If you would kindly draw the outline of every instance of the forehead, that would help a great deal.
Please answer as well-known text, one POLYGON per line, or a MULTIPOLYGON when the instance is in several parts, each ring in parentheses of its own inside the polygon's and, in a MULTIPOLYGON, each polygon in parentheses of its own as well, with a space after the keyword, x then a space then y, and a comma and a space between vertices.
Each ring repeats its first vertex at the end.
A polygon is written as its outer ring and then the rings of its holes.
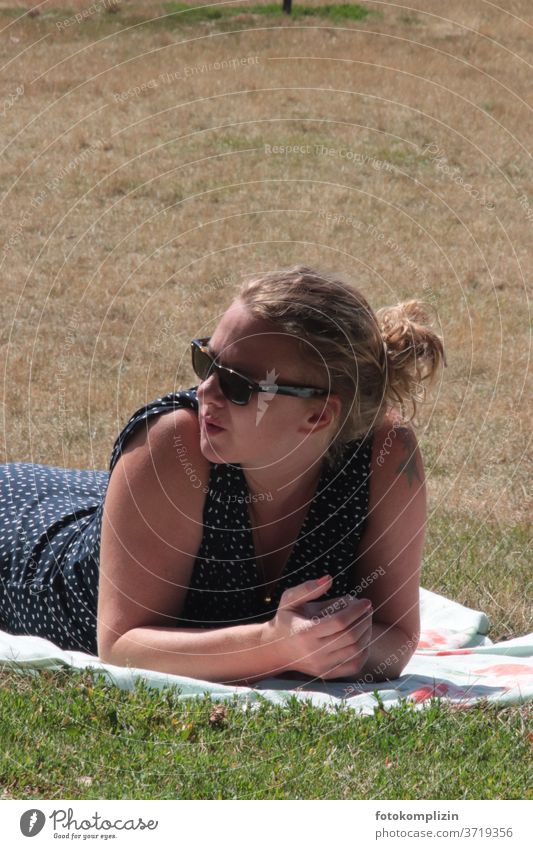
POLYGON ((277 368, 279 372, 287 373, 290 365, 291 374, 300 365, 301 357, 297 341, 294 337, 278 329, 268 321, 252 316, 241 302, 234 302, 223 315, 211 337, 209 344, 211 351, 218 356, 222 364, 252 376, 264 377, 265 369, 277 368))

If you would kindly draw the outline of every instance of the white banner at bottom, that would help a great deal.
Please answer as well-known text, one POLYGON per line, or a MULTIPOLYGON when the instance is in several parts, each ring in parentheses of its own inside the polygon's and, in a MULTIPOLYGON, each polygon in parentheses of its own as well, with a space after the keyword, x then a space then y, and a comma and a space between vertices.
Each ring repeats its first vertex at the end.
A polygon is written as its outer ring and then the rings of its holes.
POLYGON ((28 801, 6 800, 0 802, 3 846, 11 847, 57 847, 63 844, 124 847, 181 848, 188 844, 195 849, 237 849, 253 845, 255 849, 271 849, 275 846, 290 846, 292 841, 315 847, 340 842, 344 849, 355 849, 372 844, 378 847, 455 847, 506 847, 520 849, 530 846, 531 830, 526 828, 526 820, 531 820, 533 802, 508 800, 474 801, 419 800, 347 801, 282 800, 278 801, 144 800, 34 800, 28 801))

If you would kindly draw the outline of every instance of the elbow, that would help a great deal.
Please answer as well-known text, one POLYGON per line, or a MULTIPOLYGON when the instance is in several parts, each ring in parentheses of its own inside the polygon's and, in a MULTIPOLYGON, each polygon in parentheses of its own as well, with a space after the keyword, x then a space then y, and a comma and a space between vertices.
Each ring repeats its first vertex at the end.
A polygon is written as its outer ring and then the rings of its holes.
POLYGON ((407 665, 410 659, 410 657, 399 662, 378 666, 372 672, 372 681, 378 683, 396 680, 402 675, 403 670, 407 665))
POLYGON ((102 642, 98 641, 97 644, 98 658, 103 662, 107 664, 117 665, 112 656, 112 652, 113 644, 106 642, 102 642))
POLYGON ((99 659, 105 663, 113 666, 124 667, 134 665, 134 666, 139 665, 134 663, 120 651, 120 646, 117 647, 117 643, 121 640, 117 640, 112 643, 105 644, 99 652, 99 659))
POLYGON ((97 648, 98 658, 105 663, 118 666, 123 665, 117 656, 116 647, 117 643, 120 641, 120 637, 115 634, 111 635, 109 634, 105 635, 100 632, 97 632, 97 648))
POLYGON ((136 629, 130 629, 123 633, 110 635, 97 639, 98 655, 103 662, 118 667, 128 667, 154 669, 155 670, 159 668, 153 664, 153 658, 146 652, 146 648, 136 634, 132 640, 132 634, 136 629))
POLYGON ((419 631, 407 633, 397 626, 395 633, 397 638, 393 649, 389 651, 385 657, 381 657, 379 663, 376 663, 368 670, 371 674, 373 681, 377 683, 397 679, 402 675, 403 671, 411 659, 415 651, 419 641, 420 635, 419 631))
POLYGON ((385 681, 390 680, 396 680, 400 678, 403 672, 404 668, 409 664, 410 657, 404 659, 396 665, 389 668, 384 674, 384 676, 381 680, 385 681))
POLYGON ((125 655, 125 651, 127 644, 127 638, 125 645, 124 640, 132 628, 123 629, 118 622, 114 624, 105 624, 102 618, 97 619, 97 650, 99 659, 104 663, 119 666, 124 666, 128 665, 128 661, 125 655))
POLYGON ((390 673, 389 678, 399 678, 403 671, 410 661, 418 645, 420 637, 420 630, 415 633, 409 634, 403 633, 405 638, 395 655, 396 663, 390 673))

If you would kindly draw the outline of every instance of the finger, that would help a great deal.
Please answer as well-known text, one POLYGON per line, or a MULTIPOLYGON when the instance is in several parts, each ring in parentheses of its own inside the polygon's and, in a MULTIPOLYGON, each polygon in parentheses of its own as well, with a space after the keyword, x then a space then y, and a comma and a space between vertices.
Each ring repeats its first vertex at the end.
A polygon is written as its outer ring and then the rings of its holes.
POLYGON ((349 668, 350 673, 354 671, 359 661, 366 662, 370 649, 370 639, 366 635, 361 640, 347 645, 331 652, 324 660, 332 669, 341 666, 349 668))
POLYGON ((326 615, 332 614, 353 605, 357 606, 370 601, 368 598, 355 598, 350 594, 348 593, 341 596, 328 599, 320 599, 312 603, 313 605, 319 605, 319 609, 326 615))
POLYGON ((324 594, 330 587, 332 579, 329 575, 316 580, 312 579, 284 590, 280 598, 279 609, 292 609, 324 594))
POLYGON ((364 662, 366 662, 372 643, 372 627, 370 622, 370 626, 354 640, 354 628, 351 629, 336 640, 333 638, 331 642, 331 651, 327 656, 326 661, 332 668, 339 664, 345 667, 343 672, 337 674, 352 674, 357 668, 357 663, 364 654, 364 662))
POLYGON ((320 605, 319 616, 326 618, 333 616, 338 616, 345 617, 347 623, 368 610, 373 607, 371 600, 366 598, 355 599, 349 595, 345 596, 334 599, 329 603, 324 601, 318 602, 320 605))
POLYGON ((359 648, 353 651, 347 656, 345 654, 328 660, 320 677, 326 680, 343 677, 350 677, 357 678, 364 666, 368 657, 369 652, 368 648, 359 648))
POLYGON ((365 646, 369 644, 371 640, 372 630, 372 620, 366 620, 363 622, 359 621, 350 628, 319 640, 319 645, 322 649, 329 645, 331 652, 337 653, 342 650, 346 650, 351 646, 363 645, 365 646))
POLYGON ((351 627, 357 620, 362 622, 372 616, 372 607, 370 602, 359 602, 359 600, 355 600, 347 604, 346 608, 340 610, 320 617, 315 616, 312 621, 316 624, 317 630, 317 637, 328 636, 351 627))

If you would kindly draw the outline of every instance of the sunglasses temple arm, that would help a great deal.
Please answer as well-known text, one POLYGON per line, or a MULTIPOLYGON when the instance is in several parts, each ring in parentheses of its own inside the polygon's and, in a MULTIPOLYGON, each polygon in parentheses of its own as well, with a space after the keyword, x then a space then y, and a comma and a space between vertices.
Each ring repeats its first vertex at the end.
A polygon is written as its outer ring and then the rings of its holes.
POLYGON ((327 390, 315 389, 311 389, 300 387, 288 387, 280 386, 273 384, 275 385, 261 385, 261 391, 271 392, 283 395, 287 395, 306 398, 315 396, 316 395, 322 395, 327 394, 327 390))

